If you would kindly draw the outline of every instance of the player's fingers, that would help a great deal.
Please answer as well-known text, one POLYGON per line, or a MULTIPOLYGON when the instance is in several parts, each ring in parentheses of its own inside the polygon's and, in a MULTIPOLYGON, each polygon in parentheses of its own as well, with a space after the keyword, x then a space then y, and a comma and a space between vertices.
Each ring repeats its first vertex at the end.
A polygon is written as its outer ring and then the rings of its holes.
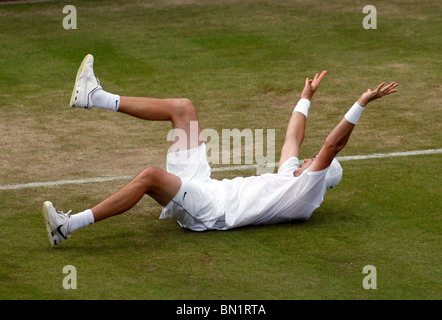
POLYGON ((388 95, 399 91, 395 89, 394 89, 390 91, 385 94, 386 95, 388 95))
POLYGON ((325 70, 323 70, 320 74, 317 79, 318 82, 321 82, 325 75, 326 75, 327 71, 325 70))
POLYGON ((395 89, 395 88, 399 86, 399 83, 394 83, 389 90, 389 93, 397 92, 399 90, 395 89))
POLYGON ((391 90, 392 90, 396 87, 397 87, 398 84, 394 82, 391 83, 384 88, 383 87, 382 92, 385 94, 389 94, 391 90))
POLYGON ((383 82, 374 90, 378 92, 379 92, 381 88, 385 85, 385 82, 383 82))
POLYGON ((395 85, 395 82, 392 82, 385 87, 382 89, 388 91, 390 89, 395 85))

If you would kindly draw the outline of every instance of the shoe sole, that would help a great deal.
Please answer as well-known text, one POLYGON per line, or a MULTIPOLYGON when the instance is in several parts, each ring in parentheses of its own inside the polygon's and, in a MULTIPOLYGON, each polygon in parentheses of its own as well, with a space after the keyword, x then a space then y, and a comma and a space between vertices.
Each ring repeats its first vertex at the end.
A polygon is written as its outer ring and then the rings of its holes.
POLYGON ((70 106, 72 107, 76 107, 74 104, 75 99, 77 92, 77 87, 80 76, 84 70, 88 61, 89 61, 94 58, 93 57, 91 54, 88 54, 83 60, 77 72, 76 78, 73 91, 71 97, 70 102, 70 106))
POLYGON ((53 238, 53 234, 51 222, 49 216, 49 210, 52 206, 53 207, 52 203, 48 201, 47 201, 43 203, 43 208, 42 212, 46 226, 47 231, 48 235, 48 238, 52 246, 52 247, 56 248, 56 245, 53 238))

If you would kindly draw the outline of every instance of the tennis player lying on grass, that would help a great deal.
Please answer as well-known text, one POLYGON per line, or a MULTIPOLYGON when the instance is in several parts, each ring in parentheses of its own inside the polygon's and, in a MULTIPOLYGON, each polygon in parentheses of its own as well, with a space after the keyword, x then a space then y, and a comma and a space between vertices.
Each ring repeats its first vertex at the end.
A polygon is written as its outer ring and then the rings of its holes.
POLYGON ((311 159, 305 159, 300 167, 298 159, 305 132, 305 127, 311 99, 328 71, 323 71, 312 79, 307 78, 300 99, 295 108, 288 124, 277 173, 231 179, 217 180, 211 178, 211 169, 207 160, 205 144, 199 135, 195 138, 190 133, 190 121, 198 121, 197 113, 192 102, 186 99, 159 99, 139 97, 127 97, 111 94, 103 90, 94 74, 93 65, 94 59, 92 55, 87 55, 79 68, 70 103, 71 107, 88 108, 96 107, 121 112, 141 119, 157 121, 171 121, 174 129, 186 133, 186 139, 175 139, 173 147, 180 151, 167 153, 167 171, 154 167, 148 167, 135 176, 126 186, 92 208, 74 215, 56 210, 50 201, 46 201, 43 206, 43 213, 50 241, 53 247, 58 246, 76 230, 96 222, 127 211, 133 207, 146 194, 153 198, 163 207, 160 219, 170 218, 177 221, 184 228, 196 231, 215 230, 226 230, 247 225, 272 224, 308 219, 315 209, 319 207, 327 190, 336 186, 342 177, 342 169, 335 157, 346 145, 353 130, 367 104, 372 101, 395 92, 398 83, 393 82, 386 86, 384 82, 374 90, 368 89, 350 109, 341 121, 327 137, 323 146, 317 155, 311 159))

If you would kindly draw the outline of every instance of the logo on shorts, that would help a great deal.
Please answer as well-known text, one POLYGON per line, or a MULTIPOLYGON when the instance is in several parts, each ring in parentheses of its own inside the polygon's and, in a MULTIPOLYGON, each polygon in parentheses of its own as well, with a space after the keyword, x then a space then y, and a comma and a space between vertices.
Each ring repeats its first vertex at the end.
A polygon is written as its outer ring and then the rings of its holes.
POLYGON ((183 196, 183 200, 182 198, 183 202, 185 197, 187 193, 188 192, 185 192, 183 196))

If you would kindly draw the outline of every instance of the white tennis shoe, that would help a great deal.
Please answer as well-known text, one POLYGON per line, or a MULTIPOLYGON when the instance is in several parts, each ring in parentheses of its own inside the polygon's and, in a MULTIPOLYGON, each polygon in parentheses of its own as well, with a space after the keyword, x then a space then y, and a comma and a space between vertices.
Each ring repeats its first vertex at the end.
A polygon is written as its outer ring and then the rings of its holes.
POLYGON ((91 54, 88 54, 83 60, 78 70, 73 91, 71 96, 70 103, 70 107, 76 107, 90 109, 93 107, 91 97, 93 92, 101 88, 99 80, 95 77, 93 68, 94 58, 91 54))
POLYGON ((70 215, 70 211, 66 213, 56 210, 51 202, 47 201, 43 203, 43 208, 42 212, 45 222, 49 240, 51 244, 54 248, 60 245, 63 241, 67 239, 71 236, 68 232, 69 223, 70 215))

